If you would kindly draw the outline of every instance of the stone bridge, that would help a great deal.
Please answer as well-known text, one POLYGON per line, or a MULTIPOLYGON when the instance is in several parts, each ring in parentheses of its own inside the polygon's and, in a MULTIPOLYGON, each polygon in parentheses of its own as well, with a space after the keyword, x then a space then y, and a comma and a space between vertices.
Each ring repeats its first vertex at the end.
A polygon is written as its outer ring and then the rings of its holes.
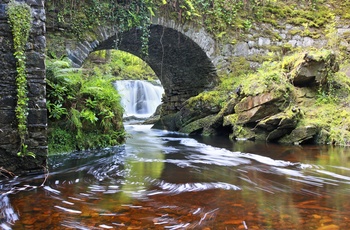
MULTIPOLYGON (((85 39, 72 41, 65 40, 65 46, 66 53, 75 67, 80 67, 91 52, 107 49, 117 49, 128 52, 140 57, 149 64, 160 80, 165 90, 165 95, 163 99, 163 115, 178 112, 185 100, 215 86, 217 82, 217 73, 235 71, 229 67, 238 58, 243 58, 249 61, 253 68, 258 65, 257 57, 266 55, 270 52, 276 52, 276 48, 288 44, 293 47, 323 46, 326 40, 322 37, 316 41, 309 37, 303 37, 289 30, 304 29, 286 24, 282 29, 271 28, 271 25, 260 25, 245 33, 245 39, 230 43, 224 43, 212 37, 202 28, 188 24, 181 25, 174 22, 159 18, 155 18, 150 28, 150 32, 148 56, 141 56, 141 47, 140 32, 136 29, 121 33, 112 27, 100 27, 95 30, 96 34, 94 40, 87 36, 85 39), (272 32, 279 35, 279 40, 265 35, 272 32)), ((16 61, 13 55, 13 49, 12 34, 8 22, 6 8, 9 0, 0 0, 0 140, 0 174, 6 170, 19 173, 35 170, 39 170, 46 166, 47 152, 47 122, 45 76, 45 66, 44 62, 46 41, 45 35, 46 31, 45 24, 46 17, 44 7, 44 0, 16 0, 20 2, 24 2, 31 6, 33 19, 29 40, 26 47, 29 100, 28 129, 27 144, 28 150, 36 153, 36 158, 29 157, 18 157, 17 153, 20 148, 20 144, 15 113, 16 101, 16 61)), ((341 32, 347 33, 350 29, 341 32)))
MULTIPOLYGON (((207 35, 203 29, 195 30, 160 19, 154 19, 154 23, 150 27, 149 48, 147 57, 141 54, 141 33, 137 28, 121 33, 113 27, 100 27, 95 30, 96 34, 95 39, 91 39, 69 40, 66 44, 66 54, 71 60, 74 67, 80 67, 91 52, 108 49, 117 49, 131 53, 141 58, 149 64, 160 80, 165 90, 162 107, 165 114, 179 111, 183 102, 189 98, 203 91, 214 87, 217 81, 216 67, 213 63, 215 42, 207 35)), ((27 3, 32 9, 33 22, 29 40, 26 47, 29 107, 28 122, 28 134, 26 141, 29 151, 36 153, 36 159, 29 156, 18 158, 17 153, 20 149, 20 142, 17 130, 17 122, 15 114, 16 100, 16 61, 13 55, 13 47, 12 34, 8 22, 6 8, 9 0, 0 0, 0 39, 1 43, 0 50, 0 63, 3 68, 0 72, 1 97, 0 102, 0 166, 0 170, 5 169, 12 172, 21 173, 36 170, 41 170, 46 166, 47 150, 47 121, 45 79, 45 66, 44 61, 46 41, 45 36, 45 13, 43 0, 35 0, 17 1, 27 3)))
POLYGON ((154 71, 160 80, 165 92, 162 107, 163 114, 173 113, 179 111, 183 102, 189 98, 203 91, 214 87, 217 81, 217 75, 215 66, 213 60, 215 58, 214 54, 215 42, 203 29, 188 28, 183 25, 179 25, 171 21, 167 21, 163 19, 153 19, 153 23, 150 27, 148 56, 143 56, 141 52, 141 31, 136 29, 121 33, 112 27, 100 27, 96 29, 97 39, 91 39, 87 38, 70 44, 67 48, 67 53, 72 62, 75 67, 80 67, 91 52, 99 50, 114 49, 122 50, 137 56, 144 60, 154 71))

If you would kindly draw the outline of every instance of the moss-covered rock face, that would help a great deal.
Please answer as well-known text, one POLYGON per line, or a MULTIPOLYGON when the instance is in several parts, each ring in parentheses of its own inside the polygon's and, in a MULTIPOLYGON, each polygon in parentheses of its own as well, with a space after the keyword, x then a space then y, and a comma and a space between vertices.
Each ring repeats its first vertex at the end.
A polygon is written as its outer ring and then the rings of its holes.
POLYGON ((308 125, 310 126, 300 126, 293 130, 290 134, 285 136, 278 141, 281 143, 286 143, 291 144, 289 143, 298 144, 304 143, 309 141, 313 141, 313 140, 319 132, 318 127, 317 127, 313 125, 308 125))
POLYGON ((318 54, 314 52, 309 53, 305 53, 302 62, 296 66, 291 74, 292 81, 295 86, 301 86, 299 87, 314 85, 321 86, 327 83, 327 79, 337 71, 339 70, 339 66, 335 59, 335 54, 329 51, 324 51, 324 53, 318 54))
POLYGON ((230 81, 223 79, 215 91, 206 93, 190 99, 180 111, 170 119, 175 130, 191 134, 212 135, 226 135, 233 139, 240 139, 259 140, 289 144, 318 143, 322 144, 331 143, 344 145, 350 143, 350 111, 347 107, 350 90, 350 81, 343 70, 338 73, 339 69, 334 52, 327 50, 311 50, 285 57, 279 62, 266 63, 254 73, 243 74, 230 81), (214 97, 207 97, 204 95, 220 95, 220 100, 225 102, 220 102, 214 97))

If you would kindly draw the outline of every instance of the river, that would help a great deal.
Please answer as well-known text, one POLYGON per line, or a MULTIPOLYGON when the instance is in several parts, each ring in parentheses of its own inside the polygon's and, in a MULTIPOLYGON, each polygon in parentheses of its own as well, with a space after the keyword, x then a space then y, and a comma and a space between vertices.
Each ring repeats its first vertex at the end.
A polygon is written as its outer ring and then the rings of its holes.
POLYGON ((69 155, 50 157, 50 173, 46 179, 44 175, 37 175, 1 181, 1 229, 199 229, 317 229, 321 230, 340 229, 350 229, 350 152, 348 148, 325 146, 284 146, 264 143, 244 142, 233 142, 223 138, 193 138, 177 133, 160 130, 150 129, 150 125, 136 125, 131 123, 125 125, 130 136, 124 146, 96 151, 75 152, 69 155))
MULTIPOLYGON (((198 229, 202 230, 251 229, 304 229, 329 230, 350 229, 350 149, 331 146, 286 146, 246 141, 233 142, 224 137, 208 138, 200 137, 194 138, 178 133, 152 129, 150 125, 140 125, 129 121, 124 124, 129 136, 124 146, 92 151, 83 151, 49 157, 49 174, 6 179, 0 182, 0 228, 5 230, 18 229, 48 230, 69 229, 198 229)), ((116 88, 124 96, 122 102, 125 107, 125 115, 146 117, 153 113, 161 101, 162 88, 158 85, 137 81, 120 81, 115 83, 116 88)))

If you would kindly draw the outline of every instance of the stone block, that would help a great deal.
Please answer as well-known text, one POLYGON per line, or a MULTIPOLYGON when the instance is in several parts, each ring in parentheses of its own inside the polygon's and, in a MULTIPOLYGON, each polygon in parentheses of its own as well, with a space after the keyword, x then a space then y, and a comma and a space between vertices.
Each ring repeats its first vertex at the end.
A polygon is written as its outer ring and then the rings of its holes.
POLYGON ((47 124, 47 110, 45 109, 29 109, 28 120, 28 127, 29 125, 40 124, 47 124))
MULTIPOLYGON (((0 99, 0 108, 4 109, 15 108, 16 104, 16 98, 14 96, 8 95, 4 95, 6 96, 1 96, 0 99)), ((1 118, 2 120, 2 117, 1 118)))
POLYGON ((3 129, 3 127, 0 131, 0 147, 1 145, 3 149, 4 148, 3 145, 6 145, 7 147, 4 149, 10 149, 15 148, 15 145, 18 141, 19 143, 19 137, 16 129, 11 128, 3 129), (8 144, 9 146, 7 146, 8 144))
POLYGON ((26 63, 27 67, 34 67, 36 68, 45 69, 45 64, 44 59, 45 59, 43 54, 38 52, 32 51, 33 52, 26 53, 27 60, 26 63))
POLYGON ((0 115, 1 119, 0 120, 0 124, 9 124, 14 123, 16 122, 16 118, 14 110, 14 108, 11 110, 3 110, 5 109, 0 110, 0 115))
POLYGON ((43 95, 45 95, 46 90, 46 86, 43 84, 38 83, 28 82, 28 96, 31 97, 39 97, 43 95))
POLYGON ((40 36, 35 37, 34 42, 34 50, 41 53, 45 53, 46 45, 46 37, 42 35, 40 36))
POLYGON ((31 109, 46 109, 46 98, 42 96, 39 98, 35 98, 35 102, 34 100, 29 100, 28 104, 28 108, 31 109))

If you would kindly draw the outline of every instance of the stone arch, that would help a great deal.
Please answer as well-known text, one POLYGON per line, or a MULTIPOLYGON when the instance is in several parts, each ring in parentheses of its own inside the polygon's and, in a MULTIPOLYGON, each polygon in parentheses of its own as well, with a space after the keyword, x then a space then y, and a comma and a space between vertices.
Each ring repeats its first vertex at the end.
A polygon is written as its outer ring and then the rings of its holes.
POLYGON ((164 88, 165 92, 163 99, 163 115, 174 113, 180 110, 183 103, 187 99, 215 86, 217 81, 217 77, 216 70, 206 51, 199 45, 189 37, 175 29, 160 25, 150 25, 149 47, 147 56, 141 55, 141 31, 135 28, 122 33, 115 32, 115 30, 107 28, 99 28, 98 33, 99 39, 92 42, 85 41, 78 43, 74 50, 68 50, 68 56, 72 61, 74 66, 79 67, 82 65, 86 57, 93 51, 108 49, 118 49, 135 55, 143 59, 154 71, 160 80, 164 88))

